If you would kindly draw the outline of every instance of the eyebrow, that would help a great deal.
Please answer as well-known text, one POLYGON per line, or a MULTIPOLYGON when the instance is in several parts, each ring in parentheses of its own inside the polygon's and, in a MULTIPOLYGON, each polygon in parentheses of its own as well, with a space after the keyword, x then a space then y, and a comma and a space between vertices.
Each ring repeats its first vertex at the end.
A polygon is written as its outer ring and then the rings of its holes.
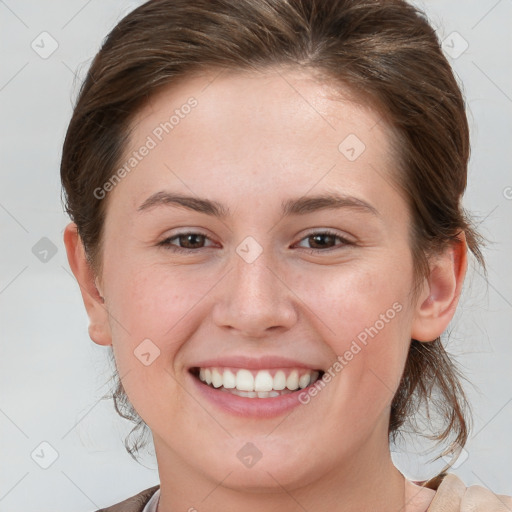
MULTIPOLYGON (((304 215, 322 210, 331 209, 349 208, 379 216, 379 213, 376 208, 365 201, 356 197, 331 193, 312 196, 305 196, 295 199, 287 200, 282 203, 282 214, 285 216, 300 215, 304 215)), ((223 219, 231 215, 230 209, 216 201, 164 191, 159 191, 148 197, 137 209, 138 212, 150 210, 158 206, 164 206, 179 207, 223 219)))

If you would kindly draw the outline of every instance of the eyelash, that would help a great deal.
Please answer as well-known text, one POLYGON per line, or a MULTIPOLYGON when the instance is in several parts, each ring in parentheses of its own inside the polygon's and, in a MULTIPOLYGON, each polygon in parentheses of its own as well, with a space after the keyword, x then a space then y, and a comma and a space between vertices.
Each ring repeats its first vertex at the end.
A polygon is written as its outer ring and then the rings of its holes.
MULTIPOLYGON (((208 236, 199 232, 182 232, 174 235, 158 243, 157 245, 176 253, 193 253, 205 248, 190 249, 181 247, 171 244, 171 241, 191 235, 196 235, 201 236, 211 241, 208 236)), ((303 248, 311 254, 315 254, 323 252, 329 252, 340 248, 347 245, 356 245, 352 242, 333 231, 327 229, 327 230, 312 232, 301 239, 300 242, 314 236, 324 235, 339 239, 342 243, 340 246, 323 249, 311 249, 303 248)))

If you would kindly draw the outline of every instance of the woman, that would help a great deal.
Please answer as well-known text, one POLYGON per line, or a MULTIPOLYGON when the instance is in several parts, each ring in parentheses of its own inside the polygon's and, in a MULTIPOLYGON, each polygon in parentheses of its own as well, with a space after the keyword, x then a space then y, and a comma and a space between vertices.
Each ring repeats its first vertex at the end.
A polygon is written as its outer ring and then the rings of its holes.
POLYGON ((426 482, 409 482, 391 462, 389 444, 420 403, 431 407, 442 421, 433 435, 449 444, 446 453, 459 453, 468 437, 466 402, 457 372, 439 340, 454 314, 467 270, 467 248, 483 266, 478 236, 460 203, 466 185, 469 139, 464 100, 433 30, 418 10, 401 0, 223 0, 207 1, 162 0, 148 2, 124 18, 111 32, 93 62, 79 96, 64 143, 61 172, 70 222, 64 236, 70 266, 78 280, 90 321, 89 334, 94 343, 111 347, 117 371, 116 410, 152 432, 161 483, 107 510, 142 511, 209 510, 377 510, 384 511, 509 510, 512 499, 477 486, 468 488, 446 469, 426 482))

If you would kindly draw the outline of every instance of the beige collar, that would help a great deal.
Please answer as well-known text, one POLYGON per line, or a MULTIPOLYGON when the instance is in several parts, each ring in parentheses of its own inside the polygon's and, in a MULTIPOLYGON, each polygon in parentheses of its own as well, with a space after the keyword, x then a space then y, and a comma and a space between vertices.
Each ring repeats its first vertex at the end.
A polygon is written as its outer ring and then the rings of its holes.
POLYGON ((504 495, 495 494, 487 488, 476 485, 466 487, 460 478, 453 474, 449 473, 442 480, 438 485, 436 493, 431 503, 426 512, 508 512, 512 511, 512 497, 504 495))

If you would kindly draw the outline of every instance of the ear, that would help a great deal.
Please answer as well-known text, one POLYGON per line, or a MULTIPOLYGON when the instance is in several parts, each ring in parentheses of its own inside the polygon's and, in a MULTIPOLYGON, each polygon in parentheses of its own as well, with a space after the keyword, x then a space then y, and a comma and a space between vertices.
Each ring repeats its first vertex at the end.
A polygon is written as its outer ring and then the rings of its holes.
POLYGON ((78 233, 76 224, 73 221, 66 226, 64 233, 64 241, 67 253, 68 262, 73 273, 78 282, 85 307, 90 321, 88 330, 90 338, 96 343, 100 345, 112 345, 110 327, 108 320, 108 311, 104 304, 104 300, 99 291, 96 285, 96 280, 93 271, 86 258, 85 252, 82 241, 78 233))
POLYGON ((423 342, 433 341, 443 333, 454 315, 459 299, 467 268, 467 245, 464 232, 461 232, 453 242, 441 253, 432 258, 430 262, 430 277, 426 279, 423 293, 418 300, 412 327, 411 338, 423 342))

